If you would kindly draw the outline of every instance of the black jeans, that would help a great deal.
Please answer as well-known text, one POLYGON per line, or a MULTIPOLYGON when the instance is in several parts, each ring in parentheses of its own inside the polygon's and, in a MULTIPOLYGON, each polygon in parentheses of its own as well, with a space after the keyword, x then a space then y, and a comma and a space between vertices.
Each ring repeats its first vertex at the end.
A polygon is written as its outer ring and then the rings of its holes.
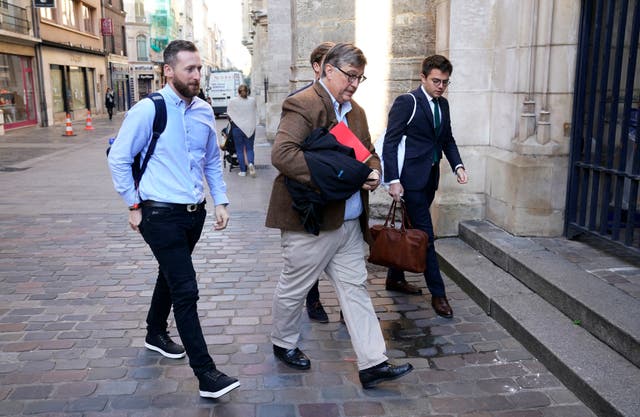
POLYGON ((307 294, 306 299, 306 307, 310 307, 315 303, 320 301, 319 288, 319 280, 316 280, 315 284, 312 287, 307 294))
POLYGON ((177 329, 188 356, 190 365, 197 376, 216 367, 210 355, 203 335, 197 311, 198 291, 196 276, 191 257, 192 252, 201 235, 206 215, 206 211, 203 206, 195 212, 189 213, 185 209, 143 206, 140 230, 145 240, 149 245, 159 264, 159 271, 147 318, 147 331, 151 334, 164 333, 167 329, 167 321, 172 305, 177 329))

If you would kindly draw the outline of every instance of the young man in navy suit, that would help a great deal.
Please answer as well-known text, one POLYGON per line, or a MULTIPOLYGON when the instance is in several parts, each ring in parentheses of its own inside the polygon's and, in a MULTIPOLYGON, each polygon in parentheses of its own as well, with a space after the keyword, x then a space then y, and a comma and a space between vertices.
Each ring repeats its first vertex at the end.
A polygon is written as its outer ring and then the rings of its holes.
MULTIPOLYGON (((397 201, 404 200, 409 218, 414 228, 421 229, 428 233, 430 242, 427 252, 427 269, 424 273, 427 286, 432 296, 432 306, 438 315, 448 318, 453 317, 453 312, 448 302, 433 243, 434 235, 432 220, 429 210, 438 187, 440 171, 439 164, 444 153, 459 183, 465 184, 469 181, 451 130, 449 103, 442 95, 447 89, 453 69, 451 62, 442 55, 433 55, 424 59, 422 66, 421 86, 407 94, 397 97, 390 110, 383 149, 384 171, 384 181, 390 184, 388 193, 397 201), (402 170, 398 165, 398 147, 404 134, 406 135, 405 152, 402 170), (415 116, 410 120, 415 107, 415 116)), ((387 274, 387 290, 399 290, 406 293, 420 293, 419 289, 406 282, 403 271, 390 268, 387 274)))

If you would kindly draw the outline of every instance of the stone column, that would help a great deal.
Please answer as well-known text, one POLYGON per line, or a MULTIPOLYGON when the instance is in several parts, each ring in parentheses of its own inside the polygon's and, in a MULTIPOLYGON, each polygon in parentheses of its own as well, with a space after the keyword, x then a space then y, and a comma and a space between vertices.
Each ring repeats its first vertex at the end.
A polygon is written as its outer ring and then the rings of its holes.
POLYGON ((273 142, 279 124, 282 103, 289 93, 289 77, 292 59, 292 27, 291 10, 292 0, 268 0, 269 25, 266 61, 266 76, 269 84, 266 108, 265 110, 267 139, 273 142))
POLYGON ((463 0, 438 0, 438 52, 447 52, 454 65, 453 84, 449 91, 454 133, 470 177, 470 183, 463 187, 457 186, 447 166, 435 206, 435 217, 439 234, 456 233, 457 220, 465 218, 485 218, 514 234, 553 236, 562 234, 568 159, 568 138, 565 127, 571 120, 571 107, 580 7, 580 1, 574 0, 475 1, 473 9, 463 0), (444 28, 445 22, 455 26, 455 30, 444 28))

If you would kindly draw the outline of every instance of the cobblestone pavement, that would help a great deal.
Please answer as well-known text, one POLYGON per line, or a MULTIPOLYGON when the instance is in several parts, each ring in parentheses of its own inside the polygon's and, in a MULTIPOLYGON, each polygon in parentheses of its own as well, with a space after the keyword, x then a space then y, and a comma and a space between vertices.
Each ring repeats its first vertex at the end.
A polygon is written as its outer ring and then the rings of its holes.
MULTIPOLYGON (((60 128, 34 129, 41 144, 2 163, 9 168, 0 172, 2 195, 0 202, 0 415, 97 416, 328 417, 359 416, 578 417, 594 415, 519 343, 471 301, 451 280, 445 279, 456 318, 449 320, 434 315, 428 296, 404 296, 384 290, 384 270, 370 264, 370 292, 386 337, 390 356, 399 361, 409 360, 416 369, 410 375, 372 390, 361 389, 347 330, 338 320, 338 302, 329 282, 321 281, 321 298, 330 313, 330 324, 311 323, 305 316, 300 347, 313 359, 310 372, 288 369, 274 359, 269 339, 272 294, 281 268, 279 232, 262 226, 274 171, 269 167, 269 145, 262 140, 257 143, 258 179, 237 177, 236 170, 225 173, 232 205, 230 226, 223 232, 214 232, 210 217, 194 254, 200 289, 199 311, 206 340, 220 370, 239 378, 243 386, 217 401, 201 399, 186 359, 171 360, 144 349, 145 319, 157 266, 146 244, 126 226, 126 209, 111 187, 104 156, 106 140, 118 123, 93 119, 97 131, 59 145, 60 128), (33 150, 51 147, 51 152, 33 150)), ((0 152, 15 148, 19 135, 30 136, 25 131, 0 138, 0 152)), ((409 274, 409 280, 424 287, 419 276, 409 274)), ((177 334, 172 322, 170 332, 177 334)))

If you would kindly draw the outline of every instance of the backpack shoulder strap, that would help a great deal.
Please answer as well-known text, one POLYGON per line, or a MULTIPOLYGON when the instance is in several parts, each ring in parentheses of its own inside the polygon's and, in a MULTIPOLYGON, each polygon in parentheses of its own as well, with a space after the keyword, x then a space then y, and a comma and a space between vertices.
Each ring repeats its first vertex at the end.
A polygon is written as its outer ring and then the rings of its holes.
POLYGON ((155 108, 152 137, 144 159, 140 168, 139 172, 134 173, 134 180, 137 188, 151 156, 155 150, 156 144, 160 136, 163 132, 166 126, 167 120, 167 111, 165 102, 163 96, 159 93, 156 92, 146 96, 153 101, 155 108))
POLYGON ((149 95, 148 97, 154 102, 155 108, 155 114, 153 126, 153 135, 152 139, 160 136, 164 130, 166 126, 167 120, 167 111, 164 99, 161 94, 156 92, 149 95))

